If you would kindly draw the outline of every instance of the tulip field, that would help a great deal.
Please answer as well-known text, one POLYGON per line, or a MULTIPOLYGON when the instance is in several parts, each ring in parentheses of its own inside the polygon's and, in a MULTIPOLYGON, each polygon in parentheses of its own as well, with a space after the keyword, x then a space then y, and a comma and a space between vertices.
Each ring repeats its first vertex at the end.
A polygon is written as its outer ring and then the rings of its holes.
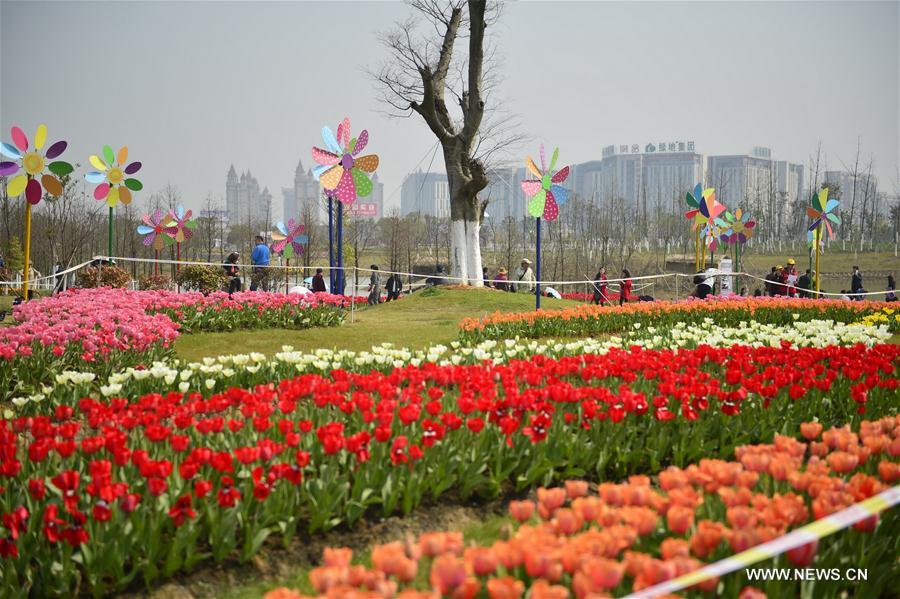
MULTIPOLYGON (((378 543, 361 563, 345 548, 327 549, 321 566, 309 572, 309 589, 272 591, 274 597, 313 593, 335 597, 621 597, 761 543, 887 489, 900 477, 899 377, 898 313, 885 303, 771 299, 662 302, 495 315, 460 322, 458 341, 412 349, 385 344, 364 352, 335 349, 301 353, 288 346, 271 355, 236 353, 233 347, 197 362, 180 361, 171 349, 175 338, 204 331, 345 326, 350 299, 326 294, 303 297, 251 292, 228 296, 100 289, 75 291, 17 306, 12 326, 0 328, 0 516, 0 597, 107 595, 149 588, 210 565, 249 561, 271 549, 439 503, 506 502, 515 531, 492 545, 472 545, 457 531, 428 532, 415 541, 378 543)), ((870 597, 900 587, 896 563, 897 513, 892 512, 777 559, 782 563, 827 567, 849 556, 870 572, 870 597)), ((798 597, 800 584, 749 584, 741 570, 684 592, 692 596, 798 597)), ((403 310, 402 302, 363 310, 403 310)), ((847 587, 818 587, 831 598, 847 587)))

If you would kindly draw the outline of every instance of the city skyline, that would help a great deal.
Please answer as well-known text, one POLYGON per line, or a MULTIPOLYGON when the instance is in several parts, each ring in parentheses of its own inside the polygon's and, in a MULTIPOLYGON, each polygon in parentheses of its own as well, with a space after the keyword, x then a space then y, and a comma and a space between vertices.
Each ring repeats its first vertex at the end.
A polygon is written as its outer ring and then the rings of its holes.
MULTIPOLYGON (((386 211, 398 206, 403 175, 432 162, 434 139, 419 118, 388 119, 365 68, 376 68, 386 55, 376 36, 412 13, 403 3, 34 2, 0 2, 0 89, 0 123, 4 140, 12 124, 31 132, 45 121, 52 136, 69 140, 71 159, 82 164, 105 143, 128 146, 145 167, 143 197, 174 183, 189 207, 199 207, 208 193, 221 200, 221 175, 233 162, 252 172, 271 191, 290 186, 296 159, 310 160, 310 146, 321 143, 319 129, 349 115, 354 131, 370 130, 370 151, 380 154, 386 211), (334 44, 328 23, 339 23, 355 44, 334 44), (104 36, 83 35, 88 30, 104 30, 104 36), (327 46, 327 62, 317 53, 327 46)), ((740 154, 757 145, 769 145, 780 158, 805 164, 821 140, 830 171, 853 159, 859 137, 865 162, 873 154, 876 175, 889 190, 898 178, 898 3, 860 2, 796 3, 599 2, 558 4, 533 2, 509 4, 490 41, 503 59, 503 80, 492 100, 520 118, 530 140, 504 158, 516 165, 541 142, 561 148, 561 161, 572 164, 596 159, 605 145, 691 138, 709 154, 740 154), (554 42, 537 52, 532 41, 541 35, 554 42), (815 37, 797 35, 798 31, 816 31, 815 37), (541 79, 549 93, 534 86, 541 79), (838 72, 840 85, 829 83, 838 72)), ((443 170, 440 154, 430 170, 443 170)))

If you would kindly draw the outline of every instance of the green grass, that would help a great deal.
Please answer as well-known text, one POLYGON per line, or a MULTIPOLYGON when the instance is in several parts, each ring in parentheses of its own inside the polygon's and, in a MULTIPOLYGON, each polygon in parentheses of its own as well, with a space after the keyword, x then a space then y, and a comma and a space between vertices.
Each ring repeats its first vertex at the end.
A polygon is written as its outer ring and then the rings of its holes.
MULTIPOLYGON (((198 361, 204 357, 227 354, 257 352, 271 355, 281 350, 282 345, 292 345, 296 350, 307 352, 322 348, 331 349, 367 350, 387 341, 399 347, 422 348, 435 343, 449 343, 458 337, 458 323, 465 317, 481 317, 496 311, 511 312, 529 311, 534 309, 534 296, 523 293, 505 293, 493 290, 477 289, 436 289, 417 293, 403 298, 399 301, 360 309, 354 312, 352 323, 349 315, 341 327, 298 330, 277 329, 184 335, 174 343, 178 357, 191 361, 198 361)), ((542 298, 542 307, 547 309, 578 305, 575 301, 542 298)))

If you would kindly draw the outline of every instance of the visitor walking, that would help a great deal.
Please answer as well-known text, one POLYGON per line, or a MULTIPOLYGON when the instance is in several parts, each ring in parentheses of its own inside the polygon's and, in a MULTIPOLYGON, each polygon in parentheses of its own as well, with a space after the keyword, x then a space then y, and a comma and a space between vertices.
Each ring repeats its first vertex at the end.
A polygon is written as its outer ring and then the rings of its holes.
POLYGON ((495 277, 495 282, 494 287, 501 291, 511 291, 510 286, 508 282, 507 269, 504 267, 500 267, 496 276, 495 277))
POLYGON ((52 293, 56 294, 62 291, 64 286, 65 279, 65 275, 60 274, 64 269, 62 263, 58 260, 54 267, 53 272, 53 289, 52 293))
POLYGON ((895 281, 893 275, 889 274, 887 278, 887 284, 886 288, 885 301, 890 302, 897 301, 897 297, 895 292, 896 288, 895 281))
POLYGON ((367 299, 369 305, 375 305, 381 303, 381 286, 380 275, 378 271, 378 266, 373 264, 374 265, 370 265, 371 273, 368 291, 369 291, 368 300, 367 299))
POLYGON ((398 300, 402 289, 402 283, 400 275, 392 273, 386 282, 386 293, 387 295, 386 302, 390 302, 392 300, 398 300))
POLYGON ((765 294, 768 296, 775 296, 775 283, 777 275, 777 266, 772 266, 770 273, 766 275, 765 280, 765 294))
POLYGON ((633 283, 631 280, 631 274, 628 268, 623 268, 622 273, 622 278, 623 280, 620 284, 620 289, 619 304, 620 306, 629 301, 631 301, 631 294, 633 283))
POLYGON ((232 252, 228 256, 223 264, 223 269, 228 280, 228 293, 229 295, 242 290, 242 282, 240 278, 240 270, 237 264, 239 261, 240 255, 236 252, 232 252))
POLYGON ((699 270, 695 275, 693 279, 695 286, 693 297, 700 299, 704 299, 712 293, 715 282, 715 269, 711 267, 704 270, 699 270))
POLYGON ((853 266, 853 271, 851 279, 851 299, 857 300, 861 300, 862 296, 857 294, 864 292, 863 285, 863 277, 858 266, 853 266))
POLYGON ((315 274, 312 278, 312 290, 314 293, 327 292, 328 290, 325 282, 322 268, 317 268, 315 274))
POLYGON ((488 268, 483 266, 482 270, 483 284, 486 287, 490 287, 490 281, 488 273, 488 268))
POLYGON ((797 272, 795 262, 793 258, 789 258, 787 261, 787 267, 783 270, 782 279, 784 294, 790 297, 794 297, 796 294, 797 272))
POLYGON ((607 291, 607 282, 608 278, 606 274, 605 266, 602 266, 595 276, 592 284, 593 288, 593 292, 592 303, 596 305, 607 305, 609 302, 607 291))
POLYGON ((255 238, 256 244, 252 252, 251 257, 252 269, 250 291, 255 291, 261 288, 264 291, 268 291, 268 284, 270 257, 270 251, 262 236, 258 235, 255 238))
POLYGON ((534 292, 536 279, 534 273, 531 268, 531 262, 528 258, 523 258, 519 268, 516 273, 517 282, 517 291, 530 293, 534 292))

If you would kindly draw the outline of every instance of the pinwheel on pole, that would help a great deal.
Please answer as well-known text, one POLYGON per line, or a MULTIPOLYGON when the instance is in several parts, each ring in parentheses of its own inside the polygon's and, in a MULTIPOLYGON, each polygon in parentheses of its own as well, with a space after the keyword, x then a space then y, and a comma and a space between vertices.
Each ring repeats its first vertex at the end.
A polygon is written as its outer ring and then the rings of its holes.
POLYGON ((705 234, 708 240, 713 237, 715 221, 724 210, 725 206, 717 202, 714 188, 703 189, 698 182, 693 191, 686 194, 686 202, 691 209, 685 213, 685 217, 692 220, 692 230, 695 235, 695 267, 697 271, 701 270, 705 267, 706 259, 706 250, 707 244, 701 244, 701 236, 705 234), (708 224, 712 219, 713 225, 708 224))
POLYGON ((25 239, 23 281, 23 298, 27 300, 29 296, 30 249, 31 233, 31 210, 33 205, 37 205, 45 193, 58 198, 63 192, 62 182, 58 179, 72 173, 74 169, 68 162, 60 161, 46 162, 60 156, 67 147, 67 142, 59 141, 50 145, 45 152, 41 153, 47 138, 47 127, 42 123, 36 130, 33 147, 30 151, 27 137, 21 128, 13 125, 11 132, 13 144, 1 143, 0 154, 13 160, 0 162, 0 176, 12 177, 7 184, 7 196, 14 197, 25 194, 25 239), (44 173, 45 167, 50 173, 44 173), (25 172, 18 175, 20 169, 25 172))
POLYGON ((174 209, 170 209, 167 215, 170 221, 170 225, 167 233, 176 244, 177 251, 176 258, 178 263, 177 270, 180 271, 180 250, 181 244, 191 238, 195 229, 197 228, 197 221, 192 218, 192 210, 186 210, 180 203, 174 209))
POLYGON ((125 145, 115 154, 110 145, 104 145, 102 152, 102 158, 97 155, 91 155, 88 160, 96 170, 88 172, 85 176, 86 182, 98 184, 93 193, 95 199, 106 201, 108 208, 108 257, 113 257, 113 209, 120 202, 126 206, 132 202, 132 191, 140 191, 143 186, 139 180, 127 176, 137 173, 143 165, 139 162, 132 162, 126 165, 128 157, 128 149, 125 145))
POLYGON ((735 271, 741 272, 741 263, 742 247, 752 236, 756 225, 755 221, 751 220, 749 212, 739 208, 733 213, 726 211, 721 219, 724 223, 724 229, 720 234, 720 240, 724 243, 734 246, 735 252, 735 271))
POLYGON ((568 166, 554 172, 558 157, 559 149, 555 148, 548 168, 545 159, 544 147, 542 143, 539 150, 541 163, 540 171, 530 156, 526 158, 526 167, 537 179, 527 179, 521 182, 522 190, 529 199, 528 206, 528 213, 536 219, 536 285, 535 289, 536 297, 536 309, 540 309, 541 251, 541 219, 552 221, 558 217, 559 211, 559 206, 566 203, 568 196, 567 190, 560 185, 567 179, 569 172, 568 166))
POLYGON ((837 199, 828 199, 829 188, 823 188, 817 193, 813 193, 807 211, 808 216, 813 219, 808 228, 807 235, 808 244, 815 253, 816 292, 820 291, 819 258, 824 249, 824 233, 827 229, 829 239, 834 239, 835 235, 831 224, 841 224, 841 217, 835 212, 840 203, 837 199))
POLYGON ((159 274, 159 253, 171 240, 172 222, 170 214, 164 213, 157 208, 152 214, 143 214, 142 219, 143 223, 137 227, 137 233, 144 236, 142 245, 153 248, 155 257, 154 272, 155 276, 159 274))
MULTIPOLYGON (((296 222, 293 218, 289 220, 286 226, 283 222, 276 223, 275 227, 271 232, 273 240, 271 247, 272 251, 277 253, 281 253, 285 260, 285 266, 289 267, 291 258, 296 255, 303 253, 303 245, 308 243, 308 237, 305 233, 305 226, 301 223, 296 222)), ((288 283, 289 269, 285 267, 285 274, 286 294, 289 287, 288 283)))
MULTIPOLYGON (((368 176, 378 168, 379 160, 377 155, 358 156, 368 143, 368 131, 363 129, 358 138, 351 138, 349 118, 345 118, 338 126, 336 137, 326 125, 322 130, 322 137, 327 149, 312 147, 312 156, 318 165, 313 170, 313 174, 327 193, 338 200, 336 224, 337 232, 337 275, 335 283, 338 290, 342 293, 344 285, 342 229, 344 204, 349 205, 356 201, 357 197, 365 197, 372 193, 373 185, 368 176)), ((333 262, 330 267, 335 268, 333 262)))

